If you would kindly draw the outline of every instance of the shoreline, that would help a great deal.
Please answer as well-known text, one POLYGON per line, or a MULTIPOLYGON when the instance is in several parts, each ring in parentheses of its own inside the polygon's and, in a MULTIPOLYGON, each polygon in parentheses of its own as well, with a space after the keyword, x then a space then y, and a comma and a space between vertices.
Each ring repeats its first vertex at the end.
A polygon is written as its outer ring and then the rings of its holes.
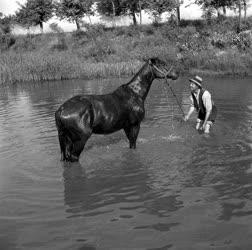
MULTIPOLYGON (((95 63, 86 64, 86 68, 79 64, 76 68, 72 65, 75 70, 69 68, 65 70, 61 70, 58 72, 48 72, 44 73, 44 70, 40 71, 39 69, 29 74, 21 73, 21 71, 25 72, 25 70, 21 68, 19 72, 14 69, 6 71, 5 76, 2 70, 0 77, 0 86, 7 85, 26 83, 33 82, 38 82, 51 81, 49 82, 64 80, 88 80, 118 78, 128 78, 136 74, 141 67, 144 61, 137 61, 133 62, 104 63, 99 62, 95 63)), ((204 77, 216 77, 220 78, 223 77, 244 78, 252 76, 252 71, 232 71, 234 70, 217 71, 206 69, 192 68, 189 70, 179 70, 180 77, 198 74, 204 77)))
MULTIPOLYGON (((87 78, 83 77, 58 79, 48 79, 36 80, 16 81, 11 83, 11 85, 37 83, 51 83, 61 81, 70 81, 77 80, 90 81, 99 80, 104 79, 102 80, 115 79, 128 79, 134 76, 134 74, 130 75, 127 75, 99 77, 93 77, 87 78)), ((197 69, 192 70, 192 71, 181 75, 178 77, 189 77, 192 75, 199 75, 203 77, 222 78, 233 78, 237 79, 252 78, 252 72, 250 73, 245 73, 235 74, 228 72, 219 72, 217 73, 209 71, 201 71, 197 69)), ((0 84, 0 86, 10 86, 10 84, 0 84)))
MULTIPOLYGON (((153 57, 158 57, 166 62, 168 66, 173 65, 183 75, 197 74, 205 76, 224 77, 247 77, 252 76, 252 30, 237 34, 232 19, 226 19, 224 24, 217 21, 210 25, 206 22, 202 21, 184 23, 182 27, 172 26, 169 22, 158 26, 149 25, 107 28, 101 25, 91 26, 89 30, 69 33, 51 33, 12 37, 10 45, 6 43, 0 44, 1 55, 0 60, 0 85, 9 85, 23 82, 50 81, 78 79, 97 79, 119 77, 130 77, 138 71, 146 59, 153 57)), ((252 18, 247 21, 247 27, 252 29, 252 18)))

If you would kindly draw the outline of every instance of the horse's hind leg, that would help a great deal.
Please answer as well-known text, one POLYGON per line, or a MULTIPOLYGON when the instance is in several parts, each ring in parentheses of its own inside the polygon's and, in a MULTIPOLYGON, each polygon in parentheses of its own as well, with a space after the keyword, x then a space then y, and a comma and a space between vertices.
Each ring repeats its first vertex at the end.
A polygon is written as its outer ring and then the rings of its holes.
POLYGON ((83 150, 87 141, 91 135, 92 133, 93 114, 91 109, 91 105, 89 105, 89 110, 88 107, 82 115, 80 120, 76 122, 75 127, 75 129, 71 131, 73 134, 72 138, 75 138, 71 141, 73 141, 73 146, 71 152, 71 161, 78 161, 81 153, 83 150))
POLYGON ((67 157, 67 161, 75 162, 79 160, 80 155, 84 148, 87 141, 91 135, 92 134, 92 130, 89 124, 88 124, 78 123, 80 124, 76 124, 76 126, 73 130, 73 128, 69 131, 69 138, 68 136, 69 142, 66 148, 67 154, 66 152, 67 157))
POLYGON ((70 161, 78 161, 81 153, 83 150, 87 141, 91 135, 91 133, 89 134, 85 134, 81 135, 81 138, 73 143, 72 151, 71 152, 71 156, 72 160, 70 161))
MULTIPOLYGON (((64 129, 64 140, 62 140, 62 147, 63 157, 65 161, 75 162, 79 160, 80 155, 83 150, 86 143, 92 133, 92 127, 93 115, 91 111, 91 106, 88 102, 87 104, 88 106, 85 108, 81 115, 74 117, 74 116, 69 118, 63 119, 64 129)), ((85 102, 83 105, 86 104, 85 102)))
POLYGON ((61 154, 61 161, 64 161, 66 158, 66 153, 65 155, 66 151, 66 139, 64 133, 62 131, 58 131, 58 137, 60 146, 61 154))

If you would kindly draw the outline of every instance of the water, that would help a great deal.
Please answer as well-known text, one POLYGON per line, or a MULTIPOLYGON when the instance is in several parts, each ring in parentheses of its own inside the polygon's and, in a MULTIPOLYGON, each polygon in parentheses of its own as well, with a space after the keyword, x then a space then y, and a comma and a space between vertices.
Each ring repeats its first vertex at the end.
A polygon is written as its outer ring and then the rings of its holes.
MULTIPOLYGON (((102 81, 72 81, 26 84, 9 88, 2 88, 0 94, 0 249, 134 249, 194 249, 252 249, 252 90, 251 79, 206 79, 207 87, 212 93, 219 112, 216 123, 208 138, 194 130, 195 114, 188 123, 182 122, 182 116, 173 96, 164 86, 161 81, 154 82, 146 102, 146 117, 141 127, 136 150, 130 150, 125 136, 122 131, 107 136, 92 135, 80 160, 80 164, 63 164, 60 160, 60 153, 54 119, 54 113, 58 106, 68 98, 79 93, 107 93, 126 81, 124 78, 102 81)), ((189 87, 186 79, 182 78, 172 85, 185 111, 189 108, 189 87)))

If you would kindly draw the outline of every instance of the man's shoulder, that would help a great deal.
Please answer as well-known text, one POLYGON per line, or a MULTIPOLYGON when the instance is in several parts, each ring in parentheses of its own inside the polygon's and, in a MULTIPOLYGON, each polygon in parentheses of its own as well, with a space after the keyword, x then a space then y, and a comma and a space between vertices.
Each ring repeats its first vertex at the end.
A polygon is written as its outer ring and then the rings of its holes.
POLYGON ((210 96, 211 98, 211 95, 209 91, 205 89, 203 89, 203 95, 201 95, 205 97, 210 96))

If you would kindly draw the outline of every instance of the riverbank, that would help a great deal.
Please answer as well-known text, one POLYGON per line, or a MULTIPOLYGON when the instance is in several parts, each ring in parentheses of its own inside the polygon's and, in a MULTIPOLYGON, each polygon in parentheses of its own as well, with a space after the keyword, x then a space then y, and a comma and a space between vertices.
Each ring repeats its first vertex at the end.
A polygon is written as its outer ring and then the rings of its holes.
POLYGON ((143 59, 156 56, 178 67, 182 75, 197 73, 203 75, 223 75, 246 76, 252 74, 252 18, 248 19, 243 25, 245 31, 237 34, 235 30, 235 21, 230 18, 221 22, 217 20, 210 23, 201 20, 191 21, 182 21, 180 28, 171 23, 165 23, 161 25, 153 25, 107 28, 101 25, 85 26, 86 31, 64 33, 57 29, 51 33, 32 35, 7 36, 1 38, 0 79, 0 84, 8 84, 27 81, 56 80, 67 79, 85 79, 129 76, 135 74, 143 63, 143 59))

